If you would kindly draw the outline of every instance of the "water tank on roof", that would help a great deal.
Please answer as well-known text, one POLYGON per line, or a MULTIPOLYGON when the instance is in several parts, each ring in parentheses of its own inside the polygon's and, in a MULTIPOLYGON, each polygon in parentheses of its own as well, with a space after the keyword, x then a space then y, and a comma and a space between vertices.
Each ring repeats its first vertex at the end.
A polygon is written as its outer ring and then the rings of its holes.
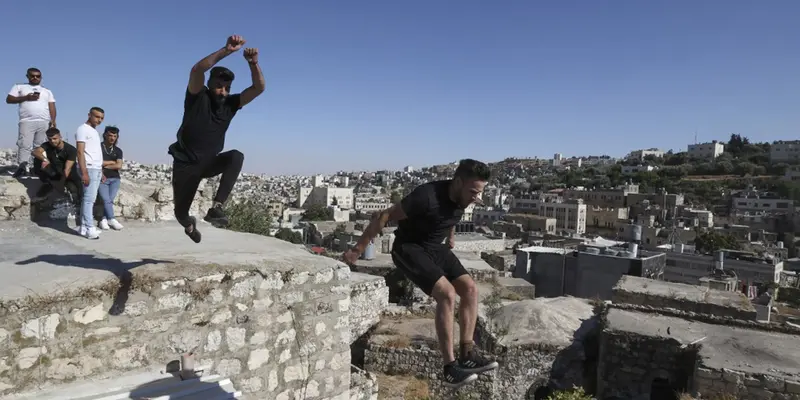
POLYGON ((633 224, 635 225, 630 225, 629 238, 632 241, 641 241, 642 233, 642 227, 641 225, 637 225, 633 224))
POLYGON ((782 241, 777 241, 777 246, 779 249, 783 249, 784 247, 784 242, 782 241))
POLYGON ((370 242, 367 246, 362 256, 363 260, 371 260, 375 258, 375 247, 373 242, 370 242))

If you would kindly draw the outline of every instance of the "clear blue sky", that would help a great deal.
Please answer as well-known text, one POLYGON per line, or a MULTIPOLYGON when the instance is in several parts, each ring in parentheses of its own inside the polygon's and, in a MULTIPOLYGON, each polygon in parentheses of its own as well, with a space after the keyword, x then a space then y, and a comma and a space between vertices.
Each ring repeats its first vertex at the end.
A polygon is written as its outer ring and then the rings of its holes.
MULTIPOLYGON (((800 128, 800 23, 800 1, 701 0, 516 1, 456 0, 218 1, 151 1, 101 2, 48 0, 31 6, 19 1, 3 3, 0 33, 6 38, 0 70, 5 90, 23 80, 26 67, 38 66, 58 100, 59 126, 74 141, 74 132, 93 104, 106 108, 106 123, 119 125, 125 157, 145 162, 167 162, 166 147, 174 138, 181 117, 183 93, 192 64, 223 45, 228 34, 241 34, 258 49, 268 85, 265 93, 236 117, 228 133, 227 148, 239 148, 246 154, 245 171, 272 174, 326 172, 339 170, 394 168, 449 162, 465 156, 494 161, 510 156, 624 155, 629 150, 647 147, 685 149, 697 130, 700 140, 725 139, 735 130, 755 140, 797 139, 800 128)), ((4 104, 0 111, 0 147, 12 147, 16 139, 16 107, 4 104)), ((220 63, 236 71, 235 92, 249 85, 249 72, 240 52, 220 63)))

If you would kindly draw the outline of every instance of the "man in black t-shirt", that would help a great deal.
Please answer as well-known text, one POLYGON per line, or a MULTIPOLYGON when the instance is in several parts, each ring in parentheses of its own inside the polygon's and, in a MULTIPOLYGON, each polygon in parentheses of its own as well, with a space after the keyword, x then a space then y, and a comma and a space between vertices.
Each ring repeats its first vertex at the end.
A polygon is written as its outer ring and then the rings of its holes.
POLYGON ((258 49, 248 48, 244 50, 244 56, 250 67, 252 84, 239 94, 230 94, 234 73, 225 67, 213 67, 225 57, 241 49, 245 42, 241 36, 235 35, 228 38, 225 46, 195 64, 191 70, 184 103, 184 114, 177 136, 177 141, 170 146, 168 153, 173 156, 172 182, 174 197, 174 210, 177 221, 185 228, 185 232, 196 244, 202 240, 196 225, 196 219, 189 215, 189 210, 202 179, 221 175, 219 186, 212 205, 204 219, 215 226, 224 227, 228 222, 222 208, 231 192, 243 165, 244 155, 238 150, 223 152, 227 130, 237 111, 252 101, 265 90, 265 81, 258 63, 258 49), (207 86, 204 85, 205 72, 210 70, 207 86))
MULTIPOLYGON (((48 141, 35 148, 31 153, 34 158, 34 166, 33 171, 40 179, 42 185, 35 197, 45 197, 54 189, 54 183, 64 184, 66 189, 71 192, 74 201, 78 206, 82 197, 83 186, 80 175, 76 169, 77 150, 74 146, 63 141, 60 131, 56 128, 49 128, 46 132, 48 141)), ((75 208, 79 213, 80 207, 75 208)))
POLYGON ((478 303, 477 287, 472 278, 452 251, 455 239, 455 225, 461 220, 465 208, 478 200, 491 175, 487 164, 467 158, 459 163, 453 179, 430 182, 419 186, 397 204, 375 216, 353 249, 348 250, 343 256, 344 261, 352 266, 376 235, 380 233, 388 221, 398 221, 392 252, 392 258, 396 267, 422 290, 437 301, 436 328, 440 348, 444 361, 443 379, 446 386, 457 388, 477 379, 477 374, 498 368, 498 363, 484 358, 474 350, 473 336, 477 319, 478 303), (455 357, 452 343, 454 311, 456 295, 461 298, 459 311, 460 349, 458 362, 455 357))

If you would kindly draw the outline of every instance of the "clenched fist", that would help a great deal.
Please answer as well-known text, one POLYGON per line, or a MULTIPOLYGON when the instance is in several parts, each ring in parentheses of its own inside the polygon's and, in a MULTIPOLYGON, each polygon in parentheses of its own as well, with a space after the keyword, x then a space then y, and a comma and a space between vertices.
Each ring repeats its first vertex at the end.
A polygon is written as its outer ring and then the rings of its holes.
POLYGON ((231 35, 227 40, 226 45, 226 49, 231 52, 234 52, 240 50, 244 44, 246 42, 242 36, 236 35, 231 35))
POLYGON ((248 63, 249 63, 253 64, 258 63, 258 49, 256 48, 246 48, 244 51, 244 57, 248 63))

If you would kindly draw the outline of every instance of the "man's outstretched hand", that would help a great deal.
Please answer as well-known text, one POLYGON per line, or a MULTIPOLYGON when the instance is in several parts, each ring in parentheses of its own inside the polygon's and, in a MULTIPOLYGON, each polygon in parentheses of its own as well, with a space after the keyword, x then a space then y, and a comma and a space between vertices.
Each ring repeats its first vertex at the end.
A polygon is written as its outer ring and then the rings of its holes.
POLYGON ((248 63, 253 64, 259 63, 258 62, 258 49, 256 48, 246 48, 244 51, 244 57, 248 63))
POLYGON ((226 45, 226 49, 231 52, 235 52, 241 49, 246 42, 242 36, 236 35, 231 35, 227 40, 226 45))

